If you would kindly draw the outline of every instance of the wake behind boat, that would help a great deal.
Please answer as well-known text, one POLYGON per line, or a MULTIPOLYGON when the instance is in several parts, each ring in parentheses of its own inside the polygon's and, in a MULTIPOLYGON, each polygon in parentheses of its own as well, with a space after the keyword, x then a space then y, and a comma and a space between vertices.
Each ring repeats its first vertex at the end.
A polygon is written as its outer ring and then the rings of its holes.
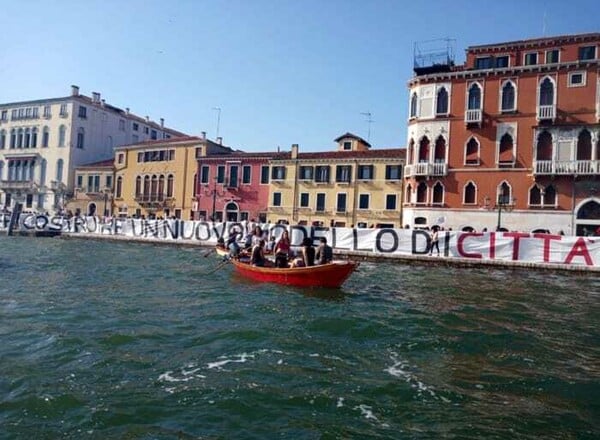
POLYGON ((247 261, 232 259, 231 261, 238 273, 243 276, 258 281, 303 287, 320 287, 339 288, 359 265, 359 262, 343 261, 337 261, 327 264, 305 267, 286 268, 264 267, 253 266, 247 261))

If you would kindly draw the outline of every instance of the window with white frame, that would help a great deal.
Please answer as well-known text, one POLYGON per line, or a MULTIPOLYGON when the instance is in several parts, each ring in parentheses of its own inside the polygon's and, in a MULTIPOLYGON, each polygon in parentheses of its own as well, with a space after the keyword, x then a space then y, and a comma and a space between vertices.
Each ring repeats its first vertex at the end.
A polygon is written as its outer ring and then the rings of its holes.
POLYGON ((251 166, 249 165, 244 165, 242 169, 242 183, 245 184, 250 184, 251 182, 251 166))
POLYGON ((468 94, 468 110, 481 110, 481 88, 478 83, 474 83, 469 87, 468 94))
POLYGON ((560 51, 557 49, 553 49, 546 51, 546 62, 547 64, 551 64, 558 63, 559 61, 559 57, 560 51))
POLYGON ((579 47, 579 60, 583 61, 588 60, 592 60, 596 59, 596 46, 581 46, 583 47, 579 47))
POLYGON ((436 115, 439 116, 448 114, 449 104, 449 98, 447 88, 442 86, 442 87, 438 89, 436 99, 436 115))
POLYGON ((480 154, 479 156, 480 145, 476 138, 471 137, 468 141, 465 147, 465 165, 479 165, 480 161, 480 154))
POLYGON ((442 183, 440 182, 435 182, 437 183, 433 186, 432 203, 438 205, 442 205, 444 200, 444 187, 442 183))
POLYGON ((374 178, 374 166, 372 165, 359 165, 358 168, 358 179, 361 180, 373 180, 374 178))
POLYGON ((77 140, 76 147, 80 149, 82 149, 84 148, 85 138, 85 131, 83 127, 81 127, 78 129, 77 136, 77 140))
POLYGON ((504 82, 501 89, 501 112, 511 112, 516 110, 516 90, 515 86, 513 82, 509 80, 504 82))
POLYGON ((575 72, 569 72, 568 75, 568 87, 584 87, 586 84, 586 72, 584 71, 579 71, 575 72))
POLYGON ((329 183, 330 179, 330 166, 316 166, 315 169, 315 182, 324 183, 329 183))
POLYGON ((325 210, 326 194, 324 193, 317 193, 316 196, 316 203, 315 210, 318 212, 324 212, 325 210))
POLYGON ((285 180, 285 173, 286 167, 284 166, 273 166, 271 170, 271 180, 285 180))
POLYGON ((337 165, 336 168, 336 182, 341 183, 349 183, 351 180, 351 168, 353 168, 349 165, 337 165))
POLYGON ((300 166, 299 174, 299 180, 305 180, 309 181, 313 180, 314 171, 314 167, 312 166, 300 166))
POLYGON ((281 207, 281 192, 274 192, 273 195, 273 206, 279 207, 280 205, 281 207))
POLYGON ((359 204, 358 209, 362 210, 366 210, 369 209, 370 195, 368 194, 359 194, 359 204))
POLYGON ((346 212, 347 194, 345 193, 338 193, 337 196, 336 211, 340 213, 342 213, 346 212))
POLYGON ((477 189, 476 185, 472 182, 470 181, 464 186, 463 193, 463 204, 476 204, 477 202, 476 198, 477 194, 477 189))
POLYGON ((386 196, 385 205, 385 209, 388 210, 396 210, 397 208, 397 195, 395 194, 387 194, 386 196))
POLYGON ((538 56, 537 52, 529 52, 524 55, 524 65, 535 65, 538 63, 537 60, 537 56, 538 56))
POLYGON ((304 193, 300 193, 300 207, 303 208, 308 208, 309 206, 310 197, 309 193, 303 192, 304 193))
POLYGON ((410 118, 416 118, 417 116, 418 97, 416 92, 415 92, 411 95, 410 106, 410 118))

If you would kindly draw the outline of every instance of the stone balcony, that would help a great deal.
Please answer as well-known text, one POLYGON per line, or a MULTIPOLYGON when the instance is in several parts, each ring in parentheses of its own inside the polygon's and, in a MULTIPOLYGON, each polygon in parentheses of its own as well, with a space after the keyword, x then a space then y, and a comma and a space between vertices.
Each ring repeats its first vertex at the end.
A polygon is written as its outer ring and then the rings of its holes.
POLYGON ((572 176, 579 175, 600 175, 600 160, 569 160, 565 161, 553 160, 543 160, 541 161, 534 161, 533 166, 533 173, 536 175, 568 175, 572 176))
POLYGON ((433 163, 429 162, 420 162, 422 163, 413 164, 405 166, 405 176, 408 177, 425 176, 427 177, 432 176, 446 176, 448 173, 448 164, 444 162, 433 163))

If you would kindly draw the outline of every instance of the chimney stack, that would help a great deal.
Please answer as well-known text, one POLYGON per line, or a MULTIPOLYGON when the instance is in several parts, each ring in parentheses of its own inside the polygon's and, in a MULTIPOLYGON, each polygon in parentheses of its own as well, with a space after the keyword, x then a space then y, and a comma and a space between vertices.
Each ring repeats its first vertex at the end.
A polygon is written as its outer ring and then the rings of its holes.
POLYGON ((146 122, 147 123, 151 122, 150 121, 150 119, 148 115, 145 116, 146 122))
POLYGON ((126 110, 126 115, 129 115, 130 113, 130 108, 128 107, 124 110, 126 110))
POLYGON ((203 131, 202 130, 201 135, 202 140, 206 140, 206 133, 207 132, 203 131))
POLYGON ((100 93, 96 92, 92 92, 92 102, 97 104, 100 103, 100 93))
POLYGON ((79 87, 75 85, 72 85, 71 88, 71 96, 79 96, 79 87))
POLYGON ((160 118, 160 124, 161 128, 164 128, 164 118, 160 118))
POLYGON ((101 106, 104 107, 105 107, 105 99, 102 99, 101 102, 101 106))
POLYGON ((221 137, 217 137, 216 139, 216 143, 220 145, 222 145, 223 138, 221 137))
POLYGON ((293 159, 297 159, 298 155, 299 144, 292 144, 291 149, 291 158, 293 159))

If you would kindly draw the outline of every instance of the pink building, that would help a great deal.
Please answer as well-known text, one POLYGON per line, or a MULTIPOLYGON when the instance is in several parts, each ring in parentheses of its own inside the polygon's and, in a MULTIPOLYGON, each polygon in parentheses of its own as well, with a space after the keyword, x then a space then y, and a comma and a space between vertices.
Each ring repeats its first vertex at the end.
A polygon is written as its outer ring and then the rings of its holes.
POLYGON ((196 199, 198 220, 233 221, 252 220, 267 222, 267 209, 269 197, 269 160, 289 157, 290 153, 252 153, 236 152, 231 154, 219 155, 212 155, 198 158, 198 176, 196 190, 196 199))

